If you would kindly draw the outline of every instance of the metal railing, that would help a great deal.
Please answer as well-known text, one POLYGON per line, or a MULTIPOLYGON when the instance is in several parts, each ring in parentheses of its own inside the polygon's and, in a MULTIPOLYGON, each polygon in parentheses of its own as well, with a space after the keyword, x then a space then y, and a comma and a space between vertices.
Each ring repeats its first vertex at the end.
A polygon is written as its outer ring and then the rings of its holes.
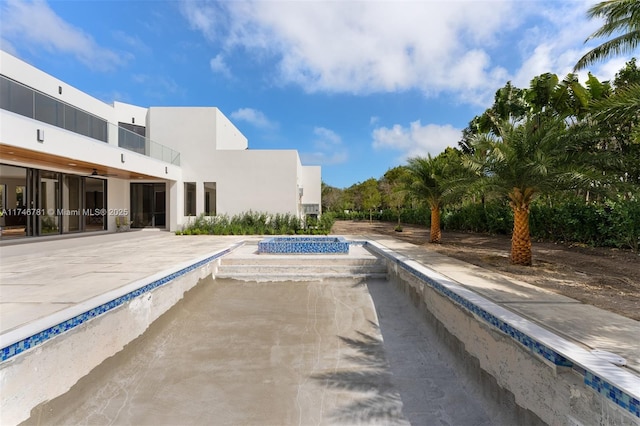
POLYGON ((170 148, 122 127, 109 123, 109 126, 113 126, 117 128, 118 146, 121 148, 125 149, 163 161, 175 165, 180 165, 180 153, 170 148))

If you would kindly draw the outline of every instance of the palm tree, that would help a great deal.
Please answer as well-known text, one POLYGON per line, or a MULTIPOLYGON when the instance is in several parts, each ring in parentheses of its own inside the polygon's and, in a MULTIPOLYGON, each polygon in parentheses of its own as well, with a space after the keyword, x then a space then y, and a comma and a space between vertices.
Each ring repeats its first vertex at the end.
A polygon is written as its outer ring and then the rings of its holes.
POLYGON ((455 178, 459 177, 461 169, 460 152, 452 148, 448 148, 443 152, 434 158, 429 154, 425 157, 415 157, 409 159, 407 168, 410 176, 410 180, 407 186, 407 191, 416 198, 425 201, 429 205, 431 214, 430 227, 430 243, 441 243, 440 210, 443 205, 453 194, 451 185, 455 178))
POLYGON ((604 18, 605 22, 602 27, 588 37, 585 42, 595 38, 606 37, 610 36, 614 34, 620 34, 615 37, 601 44, 585 54, 577 63, 574 68, 575 71, 585 68, 590 65, 613 55, 619 55, 632 52, 637 48, 640 41, 640 0, 607 0, 599 3, 593 6, 588 10, 587 15, 590 19, 599 18, 604 18))
POLYGON ((480 190, 484 192, 506 195, 514 215, 514 222, 510 258, 513 264, 530 266, 532 262, 532 250, 529 226, 530 205, 538 194, 589 183, 587 167, 578 166, 572 157, 577 154, 571 148, 579 137, 577 133, 580 125, 568 132, 566 121, 559 117, 533 116, 520 125, 507 122, 497 123, 497 133, 478 134, 471 142, 474 154, 466 155, 462 162, 478 177, 470 186, 470 190, 480 190))

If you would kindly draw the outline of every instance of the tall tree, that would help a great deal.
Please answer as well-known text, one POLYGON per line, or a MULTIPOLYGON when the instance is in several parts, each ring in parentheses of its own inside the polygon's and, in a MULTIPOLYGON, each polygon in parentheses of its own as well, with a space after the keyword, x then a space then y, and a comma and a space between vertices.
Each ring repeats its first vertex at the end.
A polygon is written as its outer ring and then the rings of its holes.
POLYGON ((571 148, 580 135, 572 131, 567 131, 567 121, 560 117, 553 116, 544 118, 533 117, 520 124, 505 122, 499 123, 497 132, 477 135, 472 142, 475 154, 465 156, 464 164, 478 176, 471 189, 507 195, 514 217, 514 222, 510 258, 513 264, 532 265, 532 253, 529 226, 529 211, 531 203, 538 194, 553 191, 563 187, 574 187, 580 183, 586 185, 589 180, 586 168, 576 167, 572 157, 575 153, 571 148))
POLYGON ((575 65, 574 71, 583 69, 592 64, 612 56, 617 56, 633 52, 640 42, 640 0, 607 0, 596 4, 588 10, 587 15, 590 19, 599 18, 604 18, 605 22, 601 27, 587 38, 585 42, 596 38, 607 37, 617 34, 616 36, 586 53, 575 65))
POLYGON ((383 204, 387 207, 391 209, 396 213, 398 225, 396 229, 400 229, 401 221, 401 212, 406 203, 407 194, 406 187, 406 183, 408 179, 408 172, 405 166, 398 166, 388 170, 380 180, 379 185, 382 196, 383 204))
POLYGON ((430 243, 441 243, 440 212, 443 205, 454 192, 450 192, 452 182, 459 177, 461 170, 460 151, 448 147, 444 152, 435 157, 430 156, 409 158, 407 168, 412 178, 407 189, 413 196, 427 203, 430 209, 430 243))
POLYGON ((342 190, 338 188, 329 185, 322 181, 321 186, 321 190, 322 212, 335 212, 340 210, 342 206, 342 190))
POLYGON ((370 178, 364 182, 359 185, 359 189, 361 200, 361 204, 363 209, 369 211, 369 217, 370 223, 372 220, 372 211, 380 206, 382 199, 380 192, 378 188, 378 183, 376 179, 370 178))

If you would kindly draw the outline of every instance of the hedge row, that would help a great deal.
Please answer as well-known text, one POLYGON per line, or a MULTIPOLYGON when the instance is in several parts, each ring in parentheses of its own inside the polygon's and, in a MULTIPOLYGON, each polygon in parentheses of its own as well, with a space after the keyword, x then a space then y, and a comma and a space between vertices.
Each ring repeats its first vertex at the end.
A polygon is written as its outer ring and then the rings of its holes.
MULTIPOLYGON (((625 248, 630 248, 637 252, 640 248, 640 200, 610 200, 600 203, 587 203, 576 198, 551 203, 535 202, 531 205, 530 228, 532 238, 536 240, 556 242, 577 243, 593 246, 625 248)), ((444 230, 511 235, 513 226, 513 213, 506 202, 493 201, 483 204, 469 204, 459 207, 443 209, 441 216, 441 225, 444 230)), ((402 210, 401 215, 401 223, 423 225, 430 225, 430 212, 426 208, 402 210)), ((397 221, 397 213, 390 210, 378 211, 373 217, 377 220, 393 222, 397 221)), ((368 220, 368 212, 349 212, 335 215, 338 219, 368 220)))
POLYGON ((335 220, 331 214, 322 215, 320 220, 310 219, 305 223, 295 215, 285 214, 278 214, 272 215, 267 213, 249 212, 230 217, 225 215, 215 216, 208 216, 202 215, 195 217, 176 234, 181 235, 282 235, 305 234, 328 234, 335 220))

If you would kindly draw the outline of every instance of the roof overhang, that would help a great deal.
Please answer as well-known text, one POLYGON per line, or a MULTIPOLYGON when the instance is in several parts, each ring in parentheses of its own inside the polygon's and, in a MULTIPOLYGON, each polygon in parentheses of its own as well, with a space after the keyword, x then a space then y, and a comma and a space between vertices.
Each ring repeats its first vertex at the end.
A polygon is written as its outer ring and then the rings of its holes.
POLYGON ((5 162, 17 163, 24 166, 37 168, 52 169, 78 175, 88 175, 107 176, 122 179, 149 179, 156 180, 159 178, 148 175, 103 165, 50 154, 4 144, 0 144, 0 158, 5 162))

